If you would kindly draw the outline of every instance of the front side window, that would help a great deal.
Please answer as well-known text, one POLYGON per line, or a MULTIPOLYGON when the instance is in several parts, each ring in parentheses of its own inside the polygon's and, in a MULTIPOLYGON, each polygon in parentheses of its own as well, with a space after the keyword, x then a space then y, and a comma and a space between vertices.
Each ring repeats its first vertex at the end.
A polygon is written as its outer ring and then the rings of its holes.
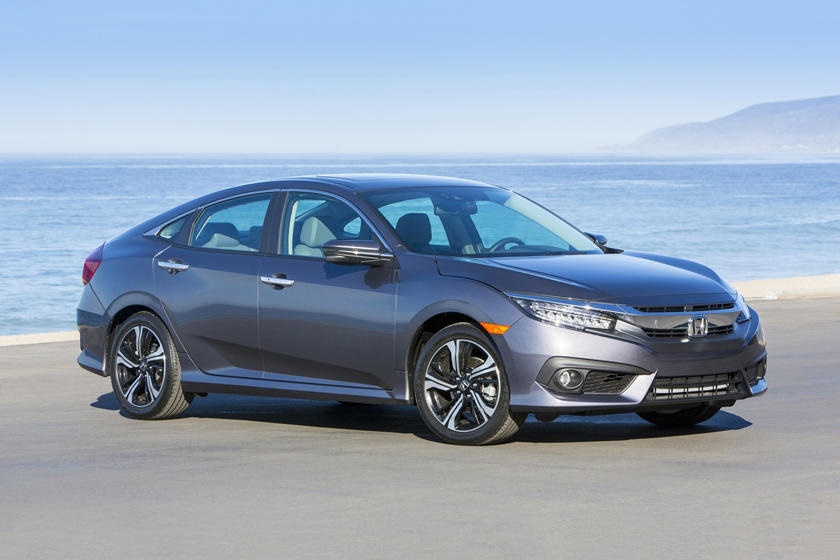
POLYGON ((193 228, 189 243, 190 246, 209 249, 243 252, 259 252, 264 223, 271 198, 270 193, 237 198, 207 207, 201 214, 193 228))
POLYGON ((323 245, 328 241, 336 239, 374 240, 373 231, 366 222, 354 209, 344 202, 327 195, 312 193, 293 193, 288 196, 284 213, 280 244, 280 255, 323 258, 323 245))
POLYGON ((413 252, 457 256, 524 256, 603 252, 589 238, 569 224, 544 208, 517 194, 501 189, 459 187, 385 191, 368 194, 367 198, 390 224, 404 245, 413 252))

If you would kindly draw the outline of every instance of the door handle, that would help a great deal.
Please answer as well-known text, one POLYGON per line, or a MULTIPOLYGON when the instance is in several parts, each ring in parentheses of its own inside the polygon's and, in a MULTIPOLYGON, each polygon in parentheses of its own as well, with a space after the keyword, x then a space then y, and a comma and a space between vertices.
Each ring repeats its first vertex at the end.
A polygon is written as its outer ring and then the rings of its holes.
POLYGON ((276 273, 271 276, 265 276, 261 275, 260 278, 261 282, 271 286, 276 289, 281 289, 293 286, 295 281, 290 279, 286 278, 285 274, 280 273, 276 273))
POLYGON ((162 261, 158 260, 157 263, 160 268, 165 270, 171 274, 175 274, 179 272, 187 270, 189 267, 189 265, 180 262, 176 260, 162 261))

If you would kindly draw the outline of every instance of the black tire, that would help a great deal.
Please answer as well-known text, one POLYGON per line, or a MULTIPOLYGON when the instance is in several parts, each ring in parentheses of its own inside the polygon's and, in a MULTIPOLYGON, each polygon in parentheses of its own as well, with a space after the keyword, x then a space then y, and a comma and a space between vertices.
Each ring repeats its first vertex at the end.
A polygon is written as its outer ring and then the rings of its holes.
POLYGON ((155 315, 147 312, 138 312, 116 328, 111 340, 108 357, 108 370, 114 393, 123 411, 130 417, 142 419, 165 419, 179 416, 187 409, 194 395, 183 391, 180 383, 181 373, 177 352, 168 329, 155 315))
POLYGON ((701 405, 685 409, 654 411, 644 411, 636 413, 643 419, 658 426, 670 428, 678 428, 689 427, 703 422, 710 419, 719 411, 721 407, 706 403, 701 405))
POLYGON ((422 418, 431 431, 445 442, 466 445, 479 445, 497 443, 507 440, 517 432, 528 414, 523 412, 511 412, 509 408, 510 397, 508 381, 502 362, 494 345, 484 332, 469 323, 459 323, 448 326, 432 336, 424 346, 415 369, 413 383, 415 399, 422 418), (453 360, 453 348, 458 356, 453 360))

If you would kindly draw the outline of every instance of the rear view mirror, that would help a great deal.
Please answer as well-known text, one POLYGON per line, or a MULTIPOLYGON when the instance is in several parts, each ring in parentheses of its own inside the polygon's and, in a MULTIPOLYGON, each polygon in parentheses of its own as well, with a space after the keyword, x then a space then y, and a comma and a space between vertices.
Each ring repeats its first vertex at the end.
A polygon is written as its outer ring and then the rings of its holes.
POLYGON ((441 216, 448 215, 472 215, 476 214, 478 210, 477 205, 475 200, 447 199, 434 199, 435 215, 441 216))

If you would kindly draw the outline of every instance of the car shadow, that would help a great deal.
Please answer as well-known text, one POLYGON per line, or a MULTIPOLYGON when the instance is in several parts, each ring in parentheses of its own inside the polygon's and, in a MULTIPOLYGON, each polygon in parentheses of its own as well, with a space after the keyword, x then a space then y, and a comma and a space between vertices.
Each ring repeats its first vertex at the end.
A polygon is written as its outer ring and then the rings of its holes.
MULTIPOLYGON (((196 398, 183 418, 213 418, 337 429, 411 434, 423 440, 438 441, 424 424, 416 408, 403 406, 362 404, 221 394, 212 394, 203 398, 196 398)), ((752 426, 750 422, 735 414, 722 410, 711 419, 700 425, 687 428, 664 428, 653 425, 632 414, 623 414, 596 416, 561 416, 551 422, 539 422, 531 415, 511 441, 527 443, 578 443, 650 439, 739 430, 752 426)), ((119 410, 119 405, 111 392, 100 396, 91 406, 106 410, 119 410)))
POLYGON ((536 443, 543 442, 566 443, 578 443, 650 439, 739 430, 749 427, 753 424, 732 412, 720 411, 711 419, 699 425, 685 428, 665 428, 651 424, 632 413, 594 416, 561 416, 552 422, 542 423, 530 416, 512 441, 536 443))
POLYGON ((119 404, 112 391, 99 396, 96 401, 90 403, 90 407, 106 410, 120 410, 119 404))

